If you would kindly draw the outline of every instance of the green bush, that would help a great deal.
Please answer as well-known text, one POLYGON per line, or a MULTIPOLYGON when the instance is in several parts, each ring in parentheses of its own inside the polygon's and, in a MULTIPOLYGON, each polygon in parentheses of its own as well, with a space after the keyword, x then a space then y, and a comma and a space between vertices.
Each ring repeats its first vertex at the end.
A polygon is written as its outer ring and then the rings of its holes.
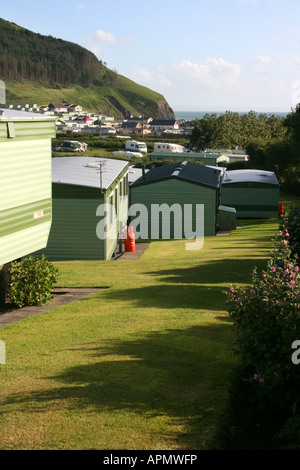
POLYGON ((294 206, 285 214, 282 223, 282 230, 287 230, 289 234, 289 246, 291 250, 293 256, 300 257, 300 208, 295 206, 294 206))
POLYGON ((252 371, 248 378, 249 384, 254 385, 257 394, 264 403, 271 407, 290 409, 296 401, 300 385, 300 375, 299 367, 292 362, 292 343, 300 338, 300 273, 296 258, 292 257, 289 242, 290 234, 283 225, 275 238, 273 252, 265 270, 258 274, 257 269, 253 271, 251 288, 237 288, 233 285, 227 295, 227 303, 228 311, 237 326, 237 351, 240 356, 245 371, 252 371))
POLYGON ((58 269, 53 266, 50 262, 46 261, 44 256, 40 259, 30 257, 19 262, 15 262, 11 263, 11 279, 9 291, 9 297, 12 304, 21 307, 28 306, 43 305, 52 299, 51 291, 58 278, 58 269))

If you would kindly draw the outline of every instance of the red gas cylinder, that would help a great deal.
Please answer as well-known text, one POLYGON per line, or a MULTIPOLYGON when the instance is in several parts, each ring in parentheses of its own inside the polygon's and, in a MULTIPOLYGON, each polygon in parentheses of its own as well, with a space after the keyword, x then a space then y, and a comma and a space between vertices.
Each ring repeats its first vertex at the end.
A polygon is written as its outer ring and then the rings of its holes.
POLYGON ((130 227, 127 227, 125 238, 125 251, 128 252, 135 252, 135 236, 134 231, 132 226, 128 226, 130 227))
POLYGON ((284 215, 284 207, 282 203, 280 204, 279 205, 279 216, 280 216, 284 215))

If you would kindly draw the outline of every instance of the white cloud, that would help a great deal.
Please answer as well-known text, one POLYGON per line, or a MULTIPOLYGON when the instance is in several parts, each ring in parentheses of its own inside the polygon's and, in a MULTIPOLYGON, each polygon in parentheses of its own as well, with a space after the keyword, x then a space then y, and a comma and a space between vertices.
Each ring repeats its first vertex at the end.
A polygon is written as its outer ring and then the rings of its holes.
POLYGON ((234 90, 238 82, 241 72, 241 66, 238 64, 231 63, 222 58, 210 57, 200 63, 192 62, 188 60, 184 60, 164 67, 159 65, 157 72, 151 72, 143 68, 136 69, 132 74, 133 79, 154 84, 158 85, 163 84, 169 87, 182 81, 187 87, 189 83, 210 90, 234 90))
POLYGON ((283 56, 281 60, 283 60, 286 64, 295 65, 299 65, 300 63, 300 56, 296 54, 293 54, 289 56, 283 56))
POLYGON ((268 55, 262 55, 258 56, 249 62, 252 68, 255 73, 265 70, 268 65, 272 64, 275 66, 279 63, 283 63, 291 66, 300 64, 300 55, 295 54, 287 55, 279 53, 272 56, 268 55))
POLYGON ((102 51, 101 47, 103 44, 116 45, 119 43, 113 34, 109 32, 108 33, 100 29, 98 29, 95 34, 89 37, 83 42, 83 46, 95 54, 95 55, 100 56, 101 53, 102 55, 102 51))
POLYGON ((264 67, 265 66, 270 64, 273 62, 273 58, 269 55, 261 55, 257 57, 250 62, 254 71, 257 72, 263 69, 264 67))
POLYGON ((172 67, 173 71, 180 76, 183 77, 197 85, 209 90, 234 90, 236 86, 241 73, 241 66, 238 64, 231 63, 222 58, 209 57, 204 61, 197 63, 185 60, 175 64, 172 67))
POLYGON ((186 60, 166 66, 159 66, 157 71, 151 72, 143 68, 139 68, 132 72, 132 79, 137 82, 152 87, 157 90, 161 88, 168 89, 178 87, 178 84, 185 83, 185 88, 196 87, 211 91, 234 91, 238 85, 238 80, 241 73, 241 66, 237 64, 231 63, 222 58, 210 57, 200 63, 193 62, 186 60))
POLYGON ((125 48, 131 45, 134 40, 130 37, 125 37, 121 40, 117 39, 115 35, 111 32, 107 32, 99 28, 93 35, 86 38, 82 45, 86 48, 91 51, 99 57, 103 53, 103 49, 104 45, 109 46, 116 46, 120 47, 125 48))
MULTIPOLYGON (((247 68, 237 63, 230 62, 221 57, 209 57, 200 62, 193 62, 189 60, 185 60, 165 66, 160 66, 155 70, 151 71, 145 68, 139 68, 132 72, 131 77, 134 81, 150 88, 164 95, 170 105, 174 109, 179 105, 181 109, 199 109, 211 107, 230 110, 237 109, 260 110, 264 108, 266 112, 272 107, 289 109, 291 101, 292 91, 288 78, 284 78, 281 74, 276 74, 259 75, 259 80, 256 73, 251 74, 247 68)), ((276 58, 275 56, 261 55, 254 59, 253 64, 258 67, 268 66, 277 62, 279 70, 283 70, 278 60, 288 60, 285 56, 276 58)))
POLYGON ((98 29, 95 34, 95 35, 90 38, 91 40, 96 42, 99 43, 104 43, 102 42, 113 44, 117 44, 117 41, 115 37, 112 33, 108 33, 100 29, 98 29))
POLYGON ((147 70, 144 68, 139 68, 133 71, 131 77, 135 82, 143 84, 145 86, 149 86, 153 84, 155 84, 156 90, 160 87, 168 87, 172 86, 172 82, 164 73, 164 72, 161 67, 158 67, 158 71, 156 72, 151 72, 147 70))

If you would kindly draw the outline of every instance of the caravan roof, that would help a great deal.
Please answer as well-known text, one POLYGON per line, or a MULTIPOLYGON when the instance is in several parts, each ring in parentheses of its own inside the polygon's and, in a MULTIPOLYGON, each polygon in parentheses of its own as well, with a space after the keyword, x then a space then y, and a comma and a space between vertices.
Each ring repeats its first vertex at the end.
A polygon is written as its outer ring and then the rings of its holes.
POLYGON ((140 178, 133 183, 132 186, 142 185, 171 178, 175 178, 210 187, 218 188, 220 183, 221 169, 219 169, 198 164, 187 161, 180 162, 169 165, 165 165, 151 169, 145 176, 140 178))
POLYGON ((262 183, 274 185, 280 185, 274 172, 259 170, 233 170, 231 171, 226 171, 226 172, 223 178, 222 184, 231 184, 251 182, 252 183, 262 183))
POLYGON ((3 120, 56 120, 56 118, 52 116, 42 114, 42 113, 22 111, 0 107, 0 119, 3 120))
POLYGON ((52 183, 75 185, 78 186, 85 186, 95 188, 99 188, 100 172, 100 164, 103 164, 102 183, 102 188, 107 189, 121 172, 125 169, 129 162, 115 159, 107 159, 91 157, 59 157, 52 159, 52 183))

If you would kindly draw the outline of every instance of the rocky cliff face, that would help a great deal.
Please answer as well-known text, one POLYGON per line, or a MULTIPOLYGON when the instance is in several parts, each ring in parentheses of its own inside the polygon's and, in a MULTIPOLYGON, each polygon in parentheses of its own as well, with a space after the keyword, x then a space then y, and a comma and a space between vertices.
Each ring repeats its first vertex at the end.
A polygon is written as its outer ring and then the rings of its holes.
POLYGON ((111 96, 106 96, 105 98, 113 105, 115 109, 117 109, 121 114, 122 112, 123 117, 126 119, 130 118, 131 113, 123 106, 120 103, 115 97, 111 96))
POLYGON ((175 115, 173 111, 170 107, 166 101, 162 100, 157 100, 158 108, 158 119, 175 119, 175 115))

